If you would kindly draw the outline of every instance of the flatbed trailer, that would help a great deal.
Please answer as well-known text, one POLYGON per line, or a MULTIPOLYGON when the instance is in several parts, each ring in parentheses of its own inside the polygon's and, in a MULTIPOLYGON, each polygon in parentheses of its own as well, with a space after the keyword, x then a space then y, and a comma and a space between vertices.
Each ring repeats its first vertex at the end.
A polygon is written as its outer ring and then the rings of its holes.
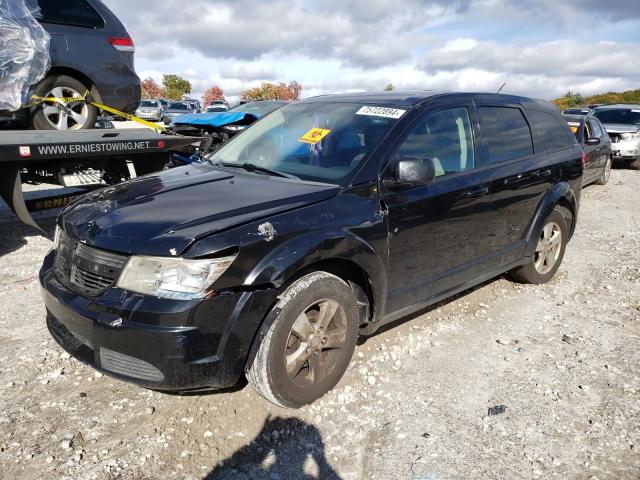
POLYGON ((49 131, 21 130, 0 132, 0 195, 23 223, 39 228, 29 212, 64 206, 74 197, 89 190, 120 182, 129 178, 128 162, 132 163, 137 176, 162 170, 170 163, 172 152, 191 151, 202 139, 197 137, 165 134, 142 128, 143 129, 49 131), (48 183, 82 189, 77 193, 40 198, 34 201, 25 202, 21 185, 28 182, 48 183))

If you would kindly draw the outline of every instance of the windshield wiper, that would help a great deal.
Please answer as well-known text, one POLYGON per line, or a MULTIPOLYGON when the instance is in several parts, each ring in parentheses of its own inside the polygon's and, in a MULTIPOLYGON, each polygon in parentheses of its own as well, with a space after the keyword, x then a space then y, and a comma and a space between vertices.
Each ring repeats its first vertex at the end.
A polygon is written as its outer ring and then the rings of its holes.
POLYGON ((280 177, 294 179, 300 179, 297 176, 290 174, 267 168, 262 166, 247 162, 240 164, 235 163, 231 162, 218 161, 211 163, 215 166, 220 166, 236 168, 241 168, 247 171, 256 173, 263 173, 280 177))

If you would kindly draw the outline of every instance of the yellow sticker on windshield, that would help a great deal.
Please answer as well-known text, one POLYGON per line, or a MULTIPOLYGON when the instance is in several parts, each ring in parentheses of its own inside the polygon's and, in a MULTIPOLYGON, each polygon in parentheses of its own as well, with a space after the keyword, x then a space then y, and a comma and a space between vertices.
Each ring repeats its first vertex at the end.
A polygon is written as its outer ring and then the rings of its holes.
POLYGON ((299 141, 311 144, 315 144, 319 142, 331 132, 331 130, 318 128, 313 128, 299 138, 299 141))
POLYGON ((570 126, 571 131, 575 134, 577 132, 578 128, 579 127, 574 126, 570 126))

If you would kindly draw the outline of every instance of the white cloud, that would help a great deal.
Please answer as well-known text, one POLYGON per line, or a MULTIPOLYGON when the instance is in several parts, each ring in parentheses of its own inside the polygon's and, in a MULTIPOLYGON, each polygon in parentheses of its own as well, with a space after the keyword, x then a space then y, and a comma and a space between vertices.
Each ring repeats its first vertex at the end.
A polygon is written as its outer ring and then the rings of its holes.
POLYGON ((303 0, 275 0, 268 2, 253 0, 109 0, 108 4, 124 23, 136 42, 136 64, 143 79, 148 74, 160 81, 162 73, 179 73, 192 82, 194 96, 217 83, 232 97, 262 81, 298 81, 304 86, 303 95, 370 89, 379 90, 390 81, 399 88, 494 91, 504 82, 508 83, 503 91, 551 99, 570 89, 585 94, 639 87, 640 81, 640 39, 640 0, 481 0, 341 0, 310 2, 303 0))
POLYGON ((277 69, 272 65, 268 64, 265 62, 234 62, 236 63, 220 66, 220 74, 222 78, 248 80, 271 80, 276 78, 279 74, 277 69))
POLYGON ((607 41, 588 44, 573 40, 557 40, 535 44, 507 44, 494 41, 477 41, 473 39, 459 39, 446 42, 442 47, 433 48, 418 63, 418 67, 428 72, 444 70, 449 71, 471 68, 476 68, 503 73, 589 76, 619 76, 640 77, 640 62, 634 60, 640 57, 640 43, 622 43, 607 41))

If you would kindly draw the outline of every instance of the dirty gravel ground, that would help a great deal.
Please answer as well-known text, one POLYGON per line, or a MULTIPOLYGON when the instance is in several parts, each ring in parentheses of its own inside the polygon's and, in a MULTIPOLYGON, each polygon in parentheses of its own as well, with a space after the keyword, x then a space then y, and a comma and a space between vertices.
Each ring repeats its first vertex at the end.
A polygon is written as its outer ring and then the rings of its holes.
MULTIPOLYGON (((101 375, 64 354, 47 334, 36 274, 50 241, 0 214, 0 477, 7 479, 64 478, 75 479, 325 478, 358 479, 638 479, 640 470, 640 171, 615 169, 608 186, 589 186, 584 192, 579 224, 559 273, 550 284, 539 286, 517 285, 502 277, 393 326, 360 344, 348 373, 336 389, 317 403, 294 412, 271 406, 244 384, 228 392, 183 397, 153 392, 101 375)), ((39 218, 51 233, 53 222, 51 213, 39 218)))

